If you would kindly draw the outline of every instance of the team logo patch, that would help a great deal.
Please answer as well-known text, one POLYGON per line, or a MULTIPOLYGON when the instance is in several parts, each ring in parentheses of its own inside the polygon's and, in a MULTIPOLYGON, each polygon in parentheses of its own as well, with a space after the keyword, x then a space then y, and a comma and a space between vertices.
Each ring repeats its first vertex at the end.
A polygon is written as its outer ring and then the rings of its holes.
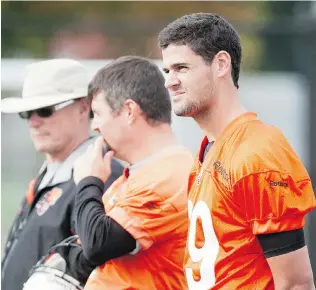
POLYGON ((36 205, 36 210, 38 215, 41 216, 52 206, 55 204, 62 194, 63 193, 61 189, 57 187, 54 187, 51 191, 47 192, 43 197, 36 205))
POLYGON ((109 201, 109 205, 112 206, 116 203, 117 199, 116 195, 115 195, 111 197, 109 201))

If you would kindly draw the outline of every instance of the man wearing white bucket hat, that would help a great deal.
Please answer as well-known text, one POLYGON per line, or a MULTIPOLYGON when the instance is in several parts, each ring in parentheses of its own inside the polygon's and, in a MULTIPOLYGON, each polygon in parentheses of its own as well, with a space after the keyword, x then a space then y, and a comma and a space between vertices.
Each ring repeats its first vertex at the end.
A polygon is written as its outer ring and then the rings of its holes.
MULTIPOLYGON (((2 100, 1 111, 5 113, 17 113, 28 122, 31 137, 36 150, 45 154, 46 160, 39 172, 38 176, 31 181, 25 197, 9 233, 2 265, 2 290, 20 290, 28 279, 29 272, 36 263, 55 245, 75 234, 74 230, 73 207, 76 186, 73 180, 73 165, 78 156, 85 151, 95 138, 90 137, 90 102, 86 99, 89 79, 87 71, 79 62, 68 59, 56 59, 37 62, 29 66, 23 88, 22 98, 6 98, 2 100)), ((81 247, 72 247, 56 248, 57 256, 62 259, 66 272, 83 284, 96 265, 86 259, 81 247)), ((112 161, 112 178, 104 185, 106 189, 122 172, 122 166, 116 161, 112 161)))

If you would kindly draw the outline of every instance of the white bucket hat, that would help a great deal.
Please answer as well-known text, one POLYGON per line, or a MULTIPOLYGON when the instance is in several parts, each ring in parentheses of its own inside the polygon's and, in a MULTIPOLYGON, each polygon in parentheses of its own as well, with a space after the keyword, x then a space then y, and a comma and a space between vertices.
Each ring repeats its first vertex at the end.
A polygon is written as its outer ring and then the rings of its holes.
POLYGON ((50 60, 42 61, 31 64, 27 68, 27 75, 23 85, 22 98, 16 97, 5 98, 1 100, 1 111, 5 113, 15 113, 37 109, 58 104, 67 101, 87 96, 89 79, 88 73, 84 66, 77 61, 69 59, 54 59, 50 60))

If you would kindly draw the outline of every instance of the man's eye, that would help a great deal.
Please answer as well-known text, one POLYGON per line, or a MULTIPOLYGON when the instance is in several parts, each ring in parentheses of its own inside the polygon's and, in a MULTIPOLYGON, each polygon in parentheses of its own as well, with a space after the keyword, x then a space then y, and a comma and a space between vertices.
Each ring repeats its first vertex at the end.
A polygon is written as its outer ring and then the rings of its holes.
POLYGON ((163 69, 164 73, 167 74, 171 71, 167 69, 163 69))
POLYGON ((188 67, 184 66, 179 66, 178 69, 179 72, 186 72, 188 69, 188 67))

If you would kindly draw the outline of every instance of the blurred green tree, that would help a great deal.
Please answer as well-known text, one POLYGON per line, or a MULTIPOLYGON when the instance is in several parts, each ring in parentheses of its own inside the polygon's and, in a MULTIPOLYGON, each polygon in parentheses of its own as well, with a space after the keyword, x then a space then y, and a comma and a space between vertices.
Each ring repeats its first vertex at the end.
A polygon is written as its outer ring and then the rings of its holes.
MULTIPOLYGON (((77 42, 80 35, 92 33, 102 35, 106 38, 109 49, 105 50, 103 56, 97 54, 96 58, 111 57, 117 57, 124 54, 137 54, 156 58, 160 56, 156 43, 157 33, 170 21, 182 15, 195 12, 210 12, 219 13, 234 23, 241 33, 244 49, 244 69, 255 69, 258 65, 258 60, 261 54, 261 43, 256 34, 242 31, 250 23, 268 18, 270 13, 266 2, 208 2, 204 1, 198 2, 158 2, 154 1, 140 2, 132 2, 111 1, 107 2, 91 1, 82 2, 60 1, 31 2, 13 1, 2 2, 2 57, 19 57, 46 58, 51 56, 51 50, 52 42, 57 41, 61 42, 58 37, 68 38, 68 42, 77 42)), ((86 38, 83 42, 87 42, 86 38)))

